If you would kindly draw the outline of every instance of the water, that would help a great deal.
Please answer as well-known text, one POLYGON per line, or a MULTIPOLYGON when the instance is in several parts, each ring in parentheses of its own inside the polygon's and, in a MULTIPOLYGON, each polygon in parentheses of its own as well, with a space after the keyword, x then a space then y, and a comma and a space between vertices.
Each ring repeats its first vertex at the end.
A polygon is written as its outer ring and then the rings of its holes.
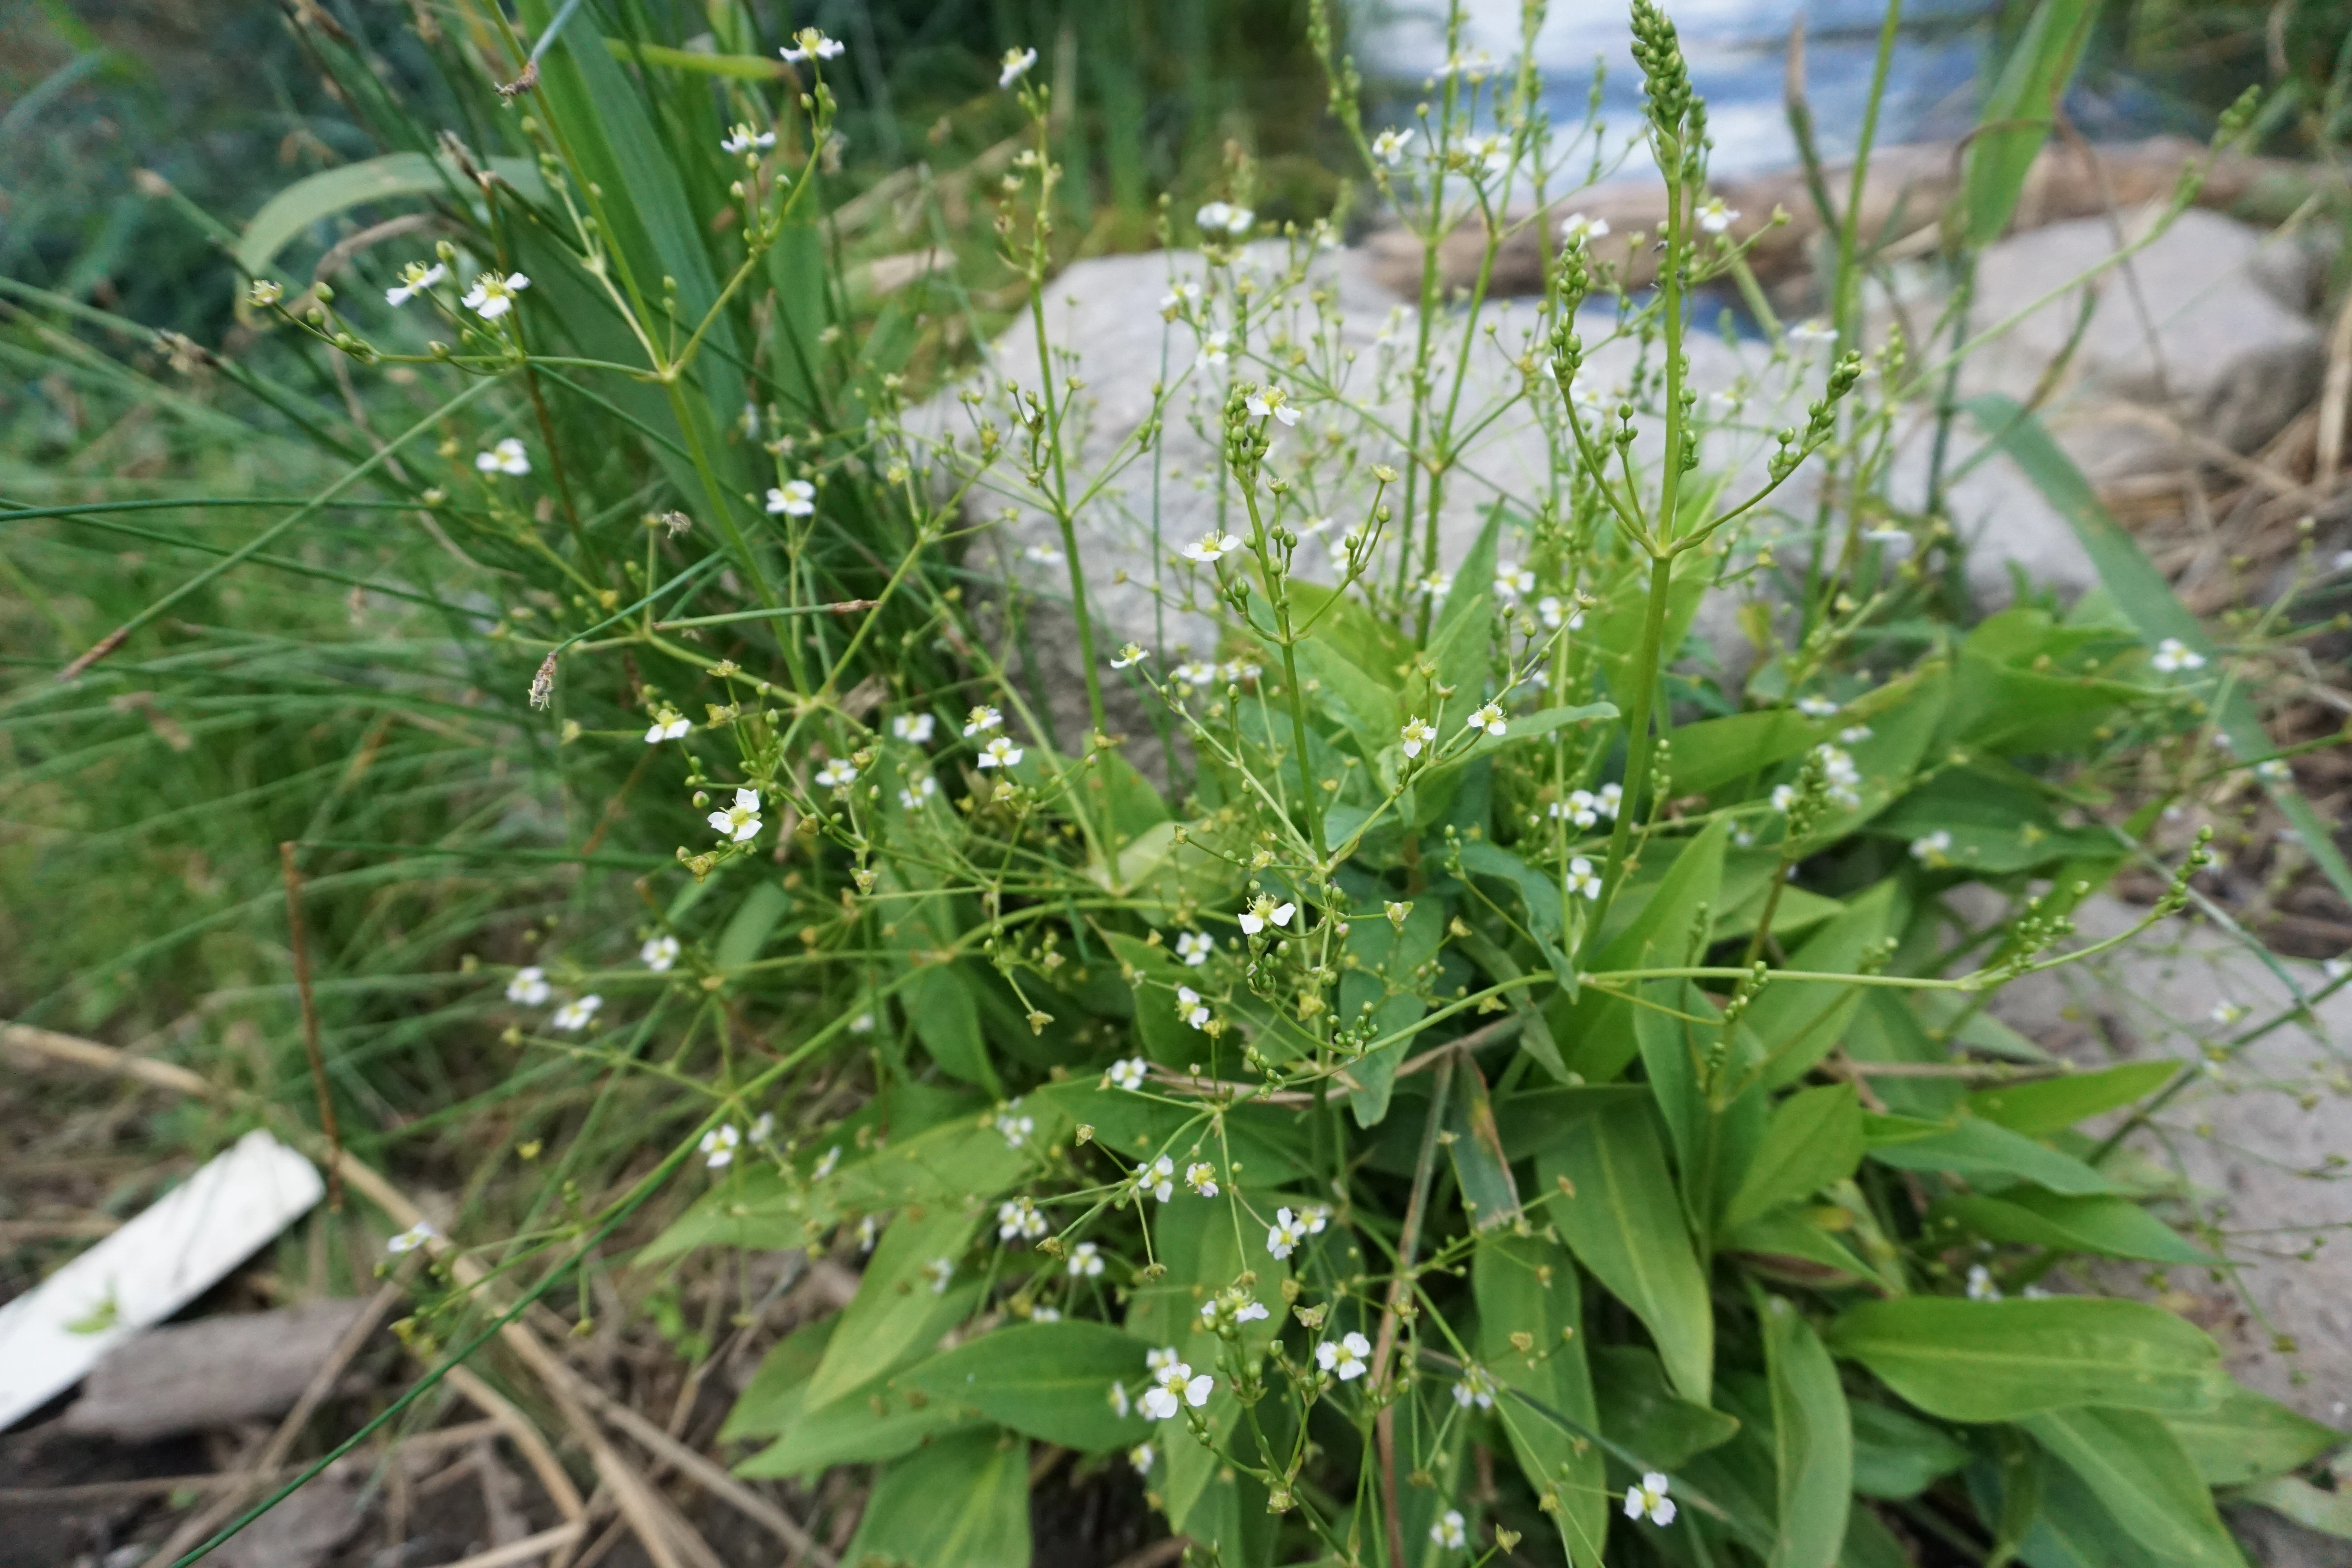
MULTIPOLYGON (((1732 177, 1787 168, 1800 161, 1783 106, 1787 40, 1801 14, 1807 31, 1807 88, 1821 153, 1832 162, 1853 152, 1864 110, 1884 7, 1874 0, 1668 0, 1695 83, 1707 101, 1716 175, 1732 177)), ((1877 133, 1880 144, 1958 138, 1970 127, 1990 39, 1990 19, 1997 6, 1984 0, 1941 0, 1906 6, 1877 133)), ((1556 0, 1537 39, 1535 56, 1545 79, 1545 102, 1556 126, 1569 128, 1583 119, 1597 55, 1607 63, 1601 115, 1614 146, 1632 134, 1639 115, 1639 76, 1631 58, 1627 10, 1618 0, 1556 0)), ((1365 66, 1398 79, 1422 77, 1444 58, 1444 5, 1386 7, 1362 36, 1365 66)), ((1483 49, 1501 62, 1517 53, 1519 7, 1515 0, 1465 0, 1465 53, 1483 49)), ((1624 171, 1645 178, 1653 173, 1638 154, 1624 171)))

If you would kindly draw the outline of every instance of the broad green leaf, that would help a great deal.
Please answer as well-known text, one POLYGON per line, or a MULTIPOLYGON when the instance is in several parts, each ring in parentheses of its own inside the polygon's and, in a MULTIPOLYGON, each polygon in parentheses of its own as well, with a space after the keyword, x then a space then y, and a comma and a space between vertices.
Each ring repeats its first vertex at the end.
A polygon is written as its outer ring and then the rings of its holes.
POLYGON ((1980 875, 2012 873, 2072 857, 2115 849, 2115 839, 2102 828, 2063 826, 2041 795, 1975 767, 1944 772, 1903 797, 1868 825, 1870 834, 1912 844, 1941 832, 1948 841, 1935 864, 1980 875))
MULTIPOLYGON (((274 194, 247 225, 236 247, 236 260, 246 273, 267 277, 279 251, 310 226, 356 206, 420 196, 462 197, 470 187, 454 168, 421 153, 404 152, 381 155, 310 174, 274 194)), ((546 193, 541 174, 533 159, 504 157, 488 160, 491 172, 530 201, 542 201, 546 193)))
MULTIPOLYGON (((2065 520, 2098 571, 2103 586, 2150 646, 2170 636, 2210 659, 2221 654, 2197 616, 2179 598, 2132 535, 2115 521, 2079 468, 2031 411, 2001 394, 1983 394, 1964 405, 1974 420, 2065 520)), ((2352 871, 2326 825, 2291 782, 2271 782, 2264 787, 2340 897, 2352 900, 2352 871)), ((2251 759, 2265 755, 2273 745, 2242 684, 2230 686, 2216 718, 2241 757, 2251 759)))
POLYGON ((1079 1122, 1095 1128, 1094 1142, 1134 1163, 1167 1152, 1181 1164, 1203 1158, 1225 1166, 1227 1160, 1253 1190, 1294 1182, 1307 1174, 1311 1163, 1307 1131, 1294 1113, 1272 1107, 1243 1105, 1227 1108, 1219 1129, 1190 1107, 1100 1084, 1099 1079, 1046 1085, 1021 1101, 1024 1110, 1049 1112, 1053 1121, 1039 1123, 1058 1128, 1079 1122))
POLYGON ((1164 1066, 1181 1068, 1202 1057, 1205 1037, 1178 1017, 1175 988, 1188 980, 1191 972, 1166 946, 1149 943, 1123 933, 1111 933, 1107 940, 1124 968, 1133 987, 1135 1028, 1145 1056, 1164 1066))
POLYGON ((1881 1163, 1918 1172, 1948 1172, 1979 1184, 2029 1182, 2061 1194, 2102 1194, 2118 1192, 2117 1184, 2084 1163, 1991 1122, 1964 1114, 1951 1130, 1888 1144, 1873 1143, 1869 1157, 1881 1163))
POLYGON ((862 1565, 876 1558, 897 1568, 929 1568, 951 1563, 957 1568, 1030 1568, 1033 1547, 1028 1512, 1027 1445, 985 1431, 943 1437, 884 1469, 869 1493, 857 1531, 842 1560, 862 1565))
MULTIPOLYGON (((1834 1045, 1859 1005, 1863 988, 1819 983, 1790 983, 1767 986, 1748 1009, 1746 1023, 1764 1047, 1763 1078, 1768 1086, 1778 1088, 1794 1082, 1822 1059, 1834 1045)), ((1868 951, 1904 923, 1906 914, 1898 883, 1889 879, 1852 901, 1842 914, 1819 928, 1790 954, 1789 967, 1801 971, 1833 973, 1853 973, 1868 951)))
POLYGON ((2041 0, 1987 98, 1969 146, 1960 202, 1965 243, 1978 250, 2000 238, 2007 228, 2033 163, 2053 129, 2060 97, 2074 76, 2097 8, 2090 0, 2041 0))
POLYGON ((1964 1104, 1969 1113, 2029 1136, 2039 1136, 2064 1130, 2091 1116, 2131 1103, 2160 1089, 2179 1073, 2179 1064, 2169 1061, 2125 1063, 2103 1069, 1983 1089, 1969 1095, 1964 1104))
POLYGON ((1862 1495, 1895 1500, 1911 1498, 1969 1461, 1969 1451, 1938 1428, 1888 1405, 1864 1401, 1849 1406, 1853 1441, 1853 1486, 1862 1495))
POLYGON ((1301 647, 1319 643, 1336 647, 1351 666, 1394 692, 1403 679, 1403 669, 1413 652, 1407 640, 1381 617, 1373 614, 1361 600, 1336 587, 1295 579, 1287 586, 1294 604, 1294 623, 1307 628, 1301 647))
POLYGON ((1678 792, 1712 795, 1725 785, 1761 774, 1780 763, 1803 752, 1825 734, 1825 727, 1788 708, 1764 711, 1738 713, 1679 727, 1673 732, 1674 785, 1678 792))
MULTIPOLYGON (((1360 1017, 1365 1004, 1372 1004, 1371 1020, 1378 1037, 1400 1033, 1420 1021, 1428 1009, 1420 994, 1424 983, 1415 973, 1434 956, 1443 939, 1444 921, 1438 900, 1417 899, 1400 927, 1384 919, 1352 921, 1345 950, 1349 962, 1342 971, 1339 994, 1340 1017, 1350 1020, 1360 1017)), ((1342 1068, 1340 1077, 1349 1092, 1349 1108, 1360 1127, 1377 1126, 1387 1114, 1395 1072, 1415 1043, 1410 1037, 1394 1040, 1342 1068)))
MULTIPOLYGON (((1503 508, 1492 507, 1458 566, 1430 632, 1429 647, 1433 651, 1453 627, 1475 623, 1481 648, 1485 646, 1497 560, 1498 539, 1503 519, 1503 508)), ((1445 685, 1458 686, 1464 683, 1441 676, 1445 685)))
POLYGON ((2234 1486, 2290 1471, 2352 1440, 2346 1434, 2315 1421, 2232 1380, 2212 1409, 2201 1412, 2167 1414, 2164 1419, 2183 1446, 2198 1472, 2210 1486, 2234 1486))
POLYGON ((1973 1194, 1949 1198, 1937 1205, 1927 1220, 1929 1237, 1942 1242, 1944 1229, 1969 1231, 1989 1240, 2037 1246, 2056 1250, 2185 1265, 2220 1266, 2221 1260, 2194 1246, 2134 1200, 2113 1196, 2068 1196, 2019 1185, 1997 1196, 1973 1194))
POLYGON ((1843 1219, 1843 1210, 1805 1211, 1787 1206, 1727 1229, 1717 1237, 1717 1250, 1735 1254, 1752 1270, 1786 1282, 1820 1289, 1878 1283, 1878 1273, 1840 1237, 1815 1222, 1814 1215, 1826 1211, 1843 1219))
POLYGON ((2236 1494, 2236 1500, 2253 1503, 2269 1509, 2307 1530, 2352 1542, 2352 1489, 2325 1490, 2308 1481, 2291 1476, 2276 1476, 2236 1494))
POLYGON ((1504 1393, 1495 1406, 1521 1469, 1538 1496, 1551 1490, 1560 1505, 1552 1516, 1574 1568, 1601 1568, 1609 1517, 1602 1452, 1589 1437, 1601 1431, 1601 1420, 1585 1358, 1580 1286, 1573 1261, 1564 1248, 1544 1237, 1503 1235, 1483 1239, 1473 1259, 1473 1287, 1478 1312, 1480 1361, 1505 1390, 1515 1390, 1586 1431, 1577 1435, 1504 1393), (1527 1350, 1513 1342, 1514 1333, 1527 1336, 1527 1350))
POLYGON ((1120 1415, 1111 1401, 1114 1384, 1136 1390, 1145 1376, 1146 1345, 1120 1331, 1099 1322, 1068 1320, 1006 1327, 939 1355, 902 1373, 897 1381, 949 1405, 966 1405, 1024 1435, 1088 1453, 1131 1447, 1139 1435, 1135 1417, 1120 1415))
POLYGON ((1543 1156, 1581 1132, 1582 1118, 1600 1111, 1637 1113, 1652 1098, 1645 1086, 1629 1084, 1566 1086, 1517 1090, 1496 1106, 1497 1123, 1507 1152, 1514 1162, 1543 1156))
POLYGON ((733 970, 753 962, 791 906, 792 897, 777 881, 764 880, 751 886, 724 926, 712 950, 715 965, 721 970, 733 970))
POLYGON ((1759 1049, 1747 1030, 1736 1027, 1726 1043, 1716 1000, 1689 981, 1653 982, 1644 987, 1652 1005, 1635 1009, 1633 1021, 1653 1095, 1672 1142, 1680 1192, 1692 1234, 1706 1244, 1717 1228, 1720 1214, 1763 1138, 1768 1110, 1765 1095, 1753 1074, 1759 1049), (1748 1085, 1735 1095, 1730 1086, 1748 1085))
POLYGON ((1539 1182, 1559 1230, 1585 1268, 1644 1322, 1678 1393, 1694 1403, 1707 1404, 1712 1384, 1714 1319, 1705 1276, 1694 1253, 1651 1110, 1644 1109, 1586 1117, 1562 1143, 1538 1162, 1539 1182))
POLYGON ((2127 1535, 2166 1568, 2245 1568, 2244 1560, 2221 1520, 2211 1496, 2179 1440, 2156 1415, 2136 1409, 2088 1406, 2029 1415, 2021 1424, 2087 1487, 2127 1535))
POLYGON ((1995 1422, 2096 1403, 2175 1414, 2211 1409, 2224 1387, 2217 1346, 2200 1329, 2156 1307, 2137 1301, 2074 1297, 1986 1301, 1938 1297, 1908 1297, 1856 1305, 1836 1321, 1828 1336, 1831 1348, 1843 1357, 1861 1362, 1906 1400, 1932 1415, 1956 1421, 1995 1422))
POLYGON ((1528 931, 1558 940, 1562 931, 1562 900, 1559 883, 1511 852, 1483 838, 1460 845, 1460 862, 1465 872, 1507 882, 1517 894, 1525 909, 1528 931))
MULTIPOLYGON (((1717 904, 1730 821, 1721 817, 1684 846, 1657 882, 1646 888, 1635 883, 1615 901, 1611 925, 1590 968, 1597 974, 1644 966, 1644 954, 1667 953, 1673 956, 1651 963, 1680 963, 1703 907, 1711 910, 1717 904)), ((1616 1079, 1639 1050, 1630 1018, 1631 1003, 1588 987, 1573 1003, 1562 992, 1545 1005, 1547 1019, 1569 1067, 1593 1083, 1616 1079)), ((1664 856, 1667 846, 1654 842, 1643 852, 1647 858, 1664 856)))
POLYGON ((1645 1347, 1632 1345, 1594 1345, 1587 1352, 1602 1435, 1650 1468, 1674 1472, 1697 1454, 1729 1442, 1742 1426, 1737 1417, 1675 1395, 1657 1356, 1645 1347))
POLYGON ((1853 1436, 1847 1405, 1835 1367, 1813 1330, 1785 1297, 1763 1297, 1762 1334, 1771 1401, 1779 1524, 1769 1560, 1772 1568, 1833 1568, 1844 1540, 1853 1488, 1853 1436))
POLYGON ((935 1307, 943 1294, 936 1273, 926 1268, 942 1259, 957 1266, 981 1224, 981 1214, 960 1204, 944 1203, 919 1211, 905 1211, 885 1229, 855 1297, 841 1315, 841 1321, 808 1388, 805 1407, 814 1411, 854 1392, 912 1353, 927 1349, 938 1338, 935 1307))
POLYGON ((1354 736, 1360 752, 1367 761, 1377 758, 1382 749, 1396 743, 1404 717, 1392 688, 1358 668, 1336 645, 1310 637, 1297 647, 1301 679, 1313 683, 1317 705, 1339 719, 1354 736))
POLYGON ((1761 1142, 1723 1217, 1723 1226, 1733 1228, 1781 1205, 1802 1198, 1853 1173, 1864 1152, 1862 1112, 1853 1086, 1836 1083, 1799 1091, 1783 1099, 1773 1109, 1761 1142))
MULTIPOLYGON (((735 1466, 737 1473, 751 1478, 812 1477, 838 1465, 886 1462, 901 1457, 946 1434, 983 1426, 965 1406, 910 1395, 892 1379, 882 1379, 815 1412, 804 1408, 804 1389, 777 1407, 776 1414, 786 1421, 775 1441, 735 1466)), ((963 1291, 960 1308, 967 1313, 978 1300, 977 1290, 963 1291)))
POLYGON ((1445 1128, 1453 1136, 1446 1148, 1465 1205, 1475 1229, 1486 1230, 1517 1220, 1521 1214, 1521 1201, 1500 1138, 1484 1078, 1474 1060, 1465 1054, 1454 1065, 1446 1104, 1445 1128))
POLYGON ((723 1441, 777 1434, 800 1412, 802 1392, 819 1363, 839 1319, 832 1315, 802 1325, 773 1344, 732 1408, 719 1435, 723 1441))

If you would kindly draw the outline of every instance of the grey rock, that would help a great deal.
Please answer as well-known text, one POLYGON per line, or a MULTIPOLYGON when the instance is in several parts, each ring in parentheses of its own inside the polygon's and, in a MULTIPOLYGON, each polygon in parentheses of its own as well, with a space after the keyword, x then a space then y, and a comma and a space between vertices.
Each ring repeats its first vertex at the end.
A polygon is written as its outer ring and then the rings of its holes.
POLYGON ((151 1329, 126 1341, 102 1358, 86 1379, 81 1395, 59 1419, 65 1430, 138 1441, 276 1418, 289 1410, 365 1307, 360 1300, 329 1300, 257 1313, 206 1319, 151 1329))
POLYGON ((2253 1568, 2352 1568, 2352 1542, 2316 1532, 2259 1506, 2226 1510, 2224 1517, 2253 1568))

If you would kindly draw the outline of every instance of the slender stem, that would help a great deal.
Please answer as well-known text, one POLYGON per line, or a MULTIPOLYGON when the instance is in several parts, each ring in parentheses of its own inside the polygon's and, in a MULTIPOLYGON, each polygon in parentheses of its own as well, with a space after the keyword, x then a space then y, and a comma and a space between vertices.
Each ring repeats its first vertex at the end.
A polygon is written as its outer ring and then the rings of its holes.
POLYGON ((1396 1474, 1393 1405, 1396 1391, 1390 1386, 1390 1373, 1401 1321, 1400 1309, 1411 1293, 1414 1255, 1434 1167, 1456 1051, 1441 1056, 1433 1076, 1431 1102, 1417 1157, 1412 1188, 1403 1220, 1370 1380, 1384 1400, 1375 1421, 1378 1450, 1383 1475, 1382 1500, 1391 1563, 1399 1568, 1405 1563, 1396 1474))

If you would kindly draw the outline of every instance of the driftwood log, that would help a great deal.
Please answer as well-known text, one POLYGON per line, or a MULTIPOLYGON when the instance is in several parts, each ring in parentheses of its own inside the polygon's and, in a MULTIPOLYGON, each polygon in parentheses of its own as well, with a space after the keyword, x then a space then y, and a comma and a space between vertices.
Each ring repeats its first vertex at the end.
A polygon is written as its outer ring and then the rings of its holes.
MULTIPOLYGON (((2011 226, 2013 231, 2165 199, 2174 190, 2185 163, 2207 154, 2202 145, 2173 136, 2120 144, 2053 143, 2034 162, 2011 226)), ((1593 247, 1597 258, 1621 268, 1629 286, 1646 286, 1654 277, 1657 235, 1665 219, 1664 183, 1628 182, 1594 186, 1552 205, 1538 222, 1528 208, 1513 214, 1497 252, 1488 291, 1502 296, 1541 292, 1544 258, 1558 247, 1557 221, 1574 212, 1607 221, 1611 233, 1593 247)), ((1958 192, 1964 149, 1956 142, 1897 145, 1874 153, 1864 183, 1859 234, 1864 245, 1923 252, 1932 248, 1944 211, 1958 192)), ((1739 215, 1727 232, 1738 240, 1756 239, 1748 264, 1769 284, 1807 272, 1829 231, 1801 169, 1717 184, 1714 192, 1739 215), (1772 225, 1774 210, 1786 211, 1788 222, 1772 225)), ((2197 196, 2200 205, 2222 209, 2290 206, 2315 176, 2294 162, 2231 154, 2216 158, 2197 196)), ((1423 263, 1422 242, 1402 227, 1375 232, 1365 243, 1376 279, 1402 297, 1418 295, 1423 263)), ((1471 224, 1448 236, 1439 247, 1439 278, 1447 291, 1474 285, 1486 235, 1483 225, 1471 224)), ((1824 170, 1832 208, 1842 216, 1851 181, 1851 163, 1824 170)))

